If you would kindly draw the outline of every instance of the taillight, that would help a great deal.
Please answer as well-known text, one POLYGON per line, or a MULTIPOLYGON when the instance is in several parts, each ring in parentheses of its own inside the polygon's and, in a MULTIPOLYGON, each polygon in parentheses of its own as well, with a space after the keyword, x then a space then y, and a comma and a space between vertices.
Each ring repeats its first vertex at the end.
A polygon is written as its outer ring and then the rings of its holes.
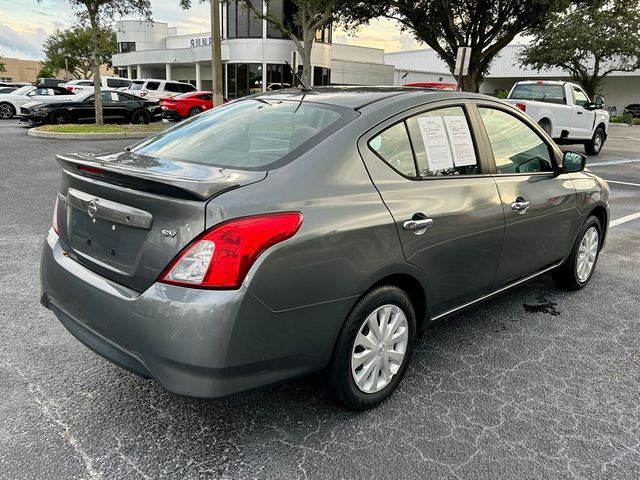
POLYGON ((293 236, 301 226, 304 217, 298 211, 245 217, 228 221, 214 227, 207 231, 195 240, 174 260, 160 277, 160 282, 190 287, 231 289, 238 288, 249 270, 258 257, 268 248, 293 236))
POLYGON ((52 226, 53 229, 56 234, 59 234, 58 215, 59 202, 59 198, 60 197, 56 196, 53 215, 52 226))
POLYGON ((526 112, 526 105, 525 103, 517 102, 515 106, 519 109, 524 112, 526 112))

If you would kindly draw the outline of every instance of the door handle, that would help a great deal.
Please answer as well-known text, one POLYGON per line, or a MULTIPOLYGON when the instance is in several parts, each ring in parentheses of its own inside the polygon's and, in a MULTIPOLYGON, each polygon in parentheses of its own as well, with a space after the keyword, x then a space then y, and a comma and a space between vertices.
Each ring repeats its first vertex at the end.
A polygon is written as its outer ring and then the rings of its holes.
POLYGON ((403 229, 407 231, 411 231, 417 235, 422 235, 426 230, 428 228, 433 225, 434 222, 433 219, 427 218, 422 219, 414 219, 406 220, 403 224, 403 229))
POLYGON ((530 202, 525 200, 523 197, 518 197, 515 201, 511 203, 511 209, 515 211, 518 211, 519 214, 524 214, 530 206, 530 202))
POLYGON ((581 111, 577 111, 578 116, 579 115, 582 115, 584 113, 581 111))

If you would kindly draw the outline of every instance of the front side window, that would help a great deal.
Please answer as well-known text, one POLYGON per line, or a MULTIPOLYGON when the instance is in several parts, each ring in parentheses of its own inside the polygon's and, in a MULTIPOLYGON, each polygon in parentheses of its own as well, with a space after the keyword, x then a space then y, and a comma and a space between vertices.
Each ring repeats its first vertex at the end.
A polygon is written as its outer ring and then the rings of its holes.
POLYGON ((320 105, 290 101, 269 101, 260 99, 235 102, 213 110, 185 121, 178 126, 148 140, 133 149, 135 153, 184 161, 232 168, 262 170, 277 162, 313 138, 322 135, 342 118, 346 116, 349 111, 320 105))
POLYGON ((472 175, 480 173, 473 139, 465 113, 462 107, 457 106, 438 109, 407 118, 407 126, 415 153, 420 176, 427 177, 463 175, 472 175))
POLYGON ((146 88, 148 90, 158 90, 160 87, 160 82, 150 81, 148 83, 147 81, 146 88))
POLYGON ((589 103, 589 100, 585 93, 580 89, 575 87, 573 87, 573 89, 575 104, 584 107, 589 103))
POLYGON ((369 147, 383 160, 396 171, 407 177, 416 177, 416 170, 413 153, 407 130, 404 121, 387 129, 369 141, 369 147))
POLYGON ((517 118, 503 111, 491 108, 479 107, 479 111, 492 149, 498 174, 509 174, 547 172, 553 172, 553 166, 548 145, 527 125, 517 118))

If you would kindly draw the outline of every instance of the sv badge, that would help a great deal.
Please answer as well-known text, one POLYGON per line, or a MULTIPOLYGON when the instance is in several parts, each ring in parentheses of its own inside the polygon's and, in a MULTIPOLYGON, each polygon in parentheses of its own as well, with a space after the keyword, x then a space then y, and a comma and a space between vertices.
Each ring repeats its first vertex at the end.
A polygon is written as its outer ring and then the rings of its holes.
POLYGON ((177 231, 175 230, 165 230, 167 229, 161 231, 161 233, 163 237, 168 237, 173 238, 177 235, 177 231))

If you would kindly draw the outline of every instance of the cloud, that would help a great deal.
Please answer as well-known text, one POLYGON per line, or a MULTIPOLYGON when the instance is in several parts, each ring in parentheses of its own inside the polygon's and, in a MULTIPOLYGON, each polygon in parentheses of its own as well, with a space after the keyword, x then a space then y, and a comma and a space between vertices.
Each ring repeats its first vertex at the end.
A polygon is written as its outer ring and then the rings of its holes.
POLYGON ((42 28, 33 26, 29 29, 23 29, 19 31, 7 25, 0 25, 0 55, 9 57, 13 56, 25 59, 39 60, 43 58, 42 47, 43 43, 50 34, 42 28))
POLYGON ((379 48, 383 49, 388 52, 403 50, 409 50, 424 47, 421 43, 415 40, 414 36, 408 32, 402 32, 398 23, 394 21, 385 19, 377 19, 371 21, 369 25, 362 26, 354 34, 343 30, 338 27, 334 28, 333 41, 336 43, 340 43, 370 47, 379 48))

